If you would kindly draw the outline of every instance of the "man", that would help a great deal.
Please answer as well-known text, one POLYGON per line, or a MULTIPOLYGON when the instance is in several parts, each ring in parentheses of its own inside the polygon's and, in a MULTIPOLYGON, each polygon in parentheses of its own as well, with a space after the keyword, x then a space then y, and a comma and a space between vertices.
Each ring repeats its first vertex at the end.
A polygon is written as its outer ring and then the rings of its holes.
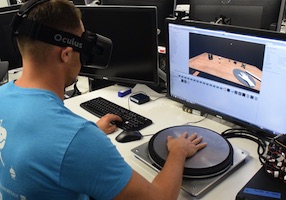
MULTIPOLYGON (((22 76, 14 82, 10 82, 0 87, 0 109, 1 133, 5 134, 4 141, 2 141, 0 171, 0 195, 2 199, 50 200, 65 199, 71 200, 76 199, 88 199, 88 196, 95 199, 176 199, 180 190, 185 159, 206 146, 196 134, 187 137, 187 133, 183 133, 180 137, 176 138, 169 137, 167 144, 169 154, 164 167, 151 183, 136 172, 125 162, 104 132, 111 133, 116 129, 115 125, 110 126, 110 121, 121 120, 117 115, 106 115, 98 121, 97 125, 74 114, 63 105, 64 93, 64 88, 74 82, 80 70, 81 64, 80 53, 69 46, 64 47, 53 45, 24 36, 19 34, 17 41, 22 56, 23 70, 22 76)), ((79 10, 66 0, 45 0, 32 8, 28 15, 28 19, 39 22, 44 25, 76 35, 80 37, 84 31, 79 10)))

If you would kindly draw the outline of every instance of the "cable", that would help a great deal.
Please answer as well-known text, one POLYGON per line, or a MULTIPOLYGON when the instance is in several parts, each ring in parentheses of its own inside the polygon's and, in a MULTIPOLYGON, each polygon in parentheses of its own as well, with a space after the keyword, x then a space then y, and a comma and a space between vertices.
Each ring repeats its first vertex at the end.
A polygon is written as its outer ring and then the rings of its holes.
POLYGON ((166 96, 160 96, 162 97, 158 97, 154 99, 150 99, 151 101, 155 101, 162 98, 166 98, 166 96))
MULTIPOLYGON (((130 98, 134 95, 141 93, 146 95, 147 96, 148 96, 145 92, 141 91, 136 91, 138 92, 131 93, 131 94, 128 98, 128 109, 130 110, 131 109, 130 106, 130 98)), ((160 96, 162 97, 158 97, 154 99, 151 99, 150 97, 150 101, 155 101, 162 98, 166 98, 166 96, 160 96)))
POLYGON ((154 134, 146 134, 148 135, 143 135, 143 137, 146 137, 156 135, 154 134))
POLYGON ((81 93, 78 88, 77 85, 78 79, 77 79, 74 84, 74 90, 71 96, 72 97, 74 97, 76 95, 80 95, 81 93))
POLYGON ((191 122, 187 122, 186 124, 193 124, 198 123, 205 120, 208 116, 207 112, 206 114, 202 115, 205 117, 201 119, 200 120, 191 122))
POLYGON ((258 144, 257 152, 259 157, 259 162, 260 160, 261 164, 264 164, 266 159, 265 154, 265 153, 267 149, 267 142, 268 142, 272 139, 262 134, 260 134, 256 132, 242 128, 231 128, 233 129, 228 129, 221 133, 222 136, 226 138, 239 138, 248 139, 258 144))
POLYGON ((79 90, 77 86, 78 79, 76 79, 73 86, 73 93, 71 95, 65 94, 65 99, 67 99, 75 96, 78 95, 82 94, 79 90))

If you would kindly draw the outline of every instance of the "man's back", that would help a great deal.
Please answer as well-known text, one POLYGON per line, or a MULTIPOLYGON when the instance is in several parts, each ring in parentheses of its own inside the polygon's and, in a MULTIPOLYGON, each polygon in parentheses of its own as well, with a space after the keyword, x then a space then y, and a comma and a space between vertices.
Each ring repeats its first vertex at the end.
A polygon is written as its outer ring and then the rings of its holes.
MULTIPOLYGON (((63 102, 54 93, 44 90, 19 88, 11 82, 6 85, 0 87, 0 119, 2 123, 0 131, 3 132, 1 140, 0 177, 1 182, 0 191, 2 190, 3 197, 13 196, 19 199, 20 195, 27 199, 31 196, 37 199, 78 199, 80 193, 84 192, 85 187, 94 187, 92 192, 96 192, 95 183, 90 182, 91 180, 85 178, 85 173, 96 172, 98 165, 105 164, 102 162, 96 166, 96 159, 90 161, 95 164, 89 168, 94 168, 94 171, 85 166, 90 164, 85 162, 85 156, 89 160, 89 156, 97 157, 97 151, 92 152, 93 155, 89 155, 88 140, 95 140, 89 145, 93 145, 95 150, 100 142, 104 147, 100 147, 100 151, 104 148, 110 153, 114 151, 114 147, 110 143, 105 134, 98 130, 95 125, 74 114, 64 107, 63 102), (93 129, 93 134, 91 135, 89 130, 93 129), (83 151, 84 147, 86 147, 87 151, 83 151)), ((118 156, 114 159, 121 159, 118 156)))

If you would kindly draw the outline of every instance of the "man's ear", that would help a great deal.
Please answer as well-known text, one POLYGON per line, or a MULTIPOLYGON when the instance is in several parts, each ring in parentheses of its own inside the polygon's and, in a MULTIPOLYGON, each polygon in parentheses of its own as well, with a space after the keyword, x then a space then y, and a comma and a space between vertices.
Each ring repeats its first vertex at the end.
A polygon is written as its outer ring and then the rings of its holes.
POLYGON ((66 63, 71 59, 73 49, 71 48, 73 47, 63 47, 61 51, 61 60, 66 63))

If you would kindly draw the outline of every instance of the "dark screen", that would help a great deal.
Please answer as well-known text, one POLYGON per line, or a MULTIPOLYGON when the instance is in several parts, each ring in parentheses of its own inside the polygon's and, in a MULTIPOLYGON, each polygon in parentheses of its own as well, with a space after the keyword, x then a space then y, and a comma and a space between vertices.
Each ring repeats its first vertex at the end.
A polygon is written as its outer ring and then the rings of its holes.
POLYGON ((165 46, 165 18, 174 16, 175 2, 174 0, 102 0, 102 4, 105 5, 122 5, 141 6, 155 6, 157 7, 158 27, 160 29, 160 33, 158 37, 159 45, 161 45, 165 46))
POLYGON ((190 10, 190 18, 195 20, 209 22, 216 22, 221 16, 230 19, 230 22, 225 24, 255 28, 271 30, 276 30, 280 29, 281 22, 278 21, 283 19, 279 19, 280 15, 281 0, 218 0, 190 0, 191 9, 190 10))
POLYGON ((111 59, 109 66, 105 69, 96 69, 83 67, 80 74, 100 79, 107 79, 112 81, 130 83, 145 83, 158 84, 158 73, 157 75, 158 59, 157 41, 156 30, 156 7, 132 7, 96 6, 92 7, 88 6, 78 6, 82 12, 82 19, 85 26, 85 29, 105 36, 111 39, 113 43, 113 47, 111 59))
POLYGON ((0 60, 3 61, 8 61, 9 63, 9 70, 12 69, 16 68, 21 67, 21 57, 17 49, 16 50, 17 47, 15 41, 12 40, 12 34, 10 24, 19 7, 17 6, 18 7, 10 6, 12 7, 7 7, 0 9, 0 42, 1 46, 0 51, 0 60))

